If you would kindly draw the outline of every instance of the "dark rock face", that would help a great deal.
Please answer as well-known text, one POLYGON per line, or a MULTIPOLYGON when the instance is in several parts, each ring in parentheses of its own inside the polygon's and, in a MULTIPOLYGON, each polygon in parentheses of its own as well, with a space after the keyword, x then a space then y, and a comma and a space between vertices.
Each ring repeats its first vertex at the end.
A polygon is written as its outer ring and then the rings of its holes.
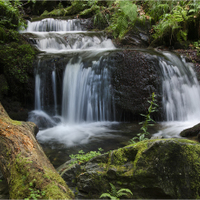
POLYGON ((149 21, 144 22, 146 23, 142 23, 138 21, 137 21, 133 29, 129 31, 126 35, 121 41, 121 42, 120 46, 125 45, 127 47, 132 47, 130 48, 137 47, 144 48, 149 46, 150 37, 149 32, 151 28, 149 21))
POLYGON ((186 137, 197 136, 200 132, 200 123, 196 125, 191 128, 186 129, 181 132, 180 134, 182 137, 186 137))
POLYGON ((161 104, 161 86, 162 86, 159 63, 158 59, 151 55, 147 53, 139 51, 125 50, 120 53, 117 53, 115 57, 115 68, 113 71, 113 79, 112 83, 114 90, 115 99, 115 103, 119 120, 124 119, 123 113, 124 111, 128 115, 133 119, 138 119, 141 113, 146 113, 149 106, 148 99, 154 91, 157 96, 158 104, 161 104))
POLYGON ((148 140, 116 150, 106 154, 101 155, 92 159, 88 162, 69 166, 70 161, 59 168, 60 173, 70 187, 74 188, 77 198, 98 199, 101 194, 110 191, 109 183, 112 183, 116 188, 118 190, 122 188, 127 188, 131 190, 133 194, 129 199, 170 199, 168 198, 177 199, 194 199, 199 197, 200 175, 198 172, 200 169, 200 158, 199 160, 200 147, 198 143, 183 139, 160 139, 156 140, 148 140))

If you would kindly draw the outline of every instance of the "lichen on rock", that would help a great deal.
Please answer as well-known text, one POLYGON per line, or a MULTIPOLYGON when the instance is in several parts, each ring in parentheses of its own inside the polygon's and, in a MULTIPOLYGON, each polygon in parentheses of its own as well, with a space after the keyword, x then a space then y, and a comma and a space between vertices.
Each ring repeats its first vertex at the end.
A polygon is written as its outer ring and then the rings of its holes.
MULTIPOLYGON (((77 193, 76 196, 80 198, 99 198, 100 195, 110 189, 109 183, 115 184, 116 189, 127 188, 131 190, 133 194, 132 198, 136 199, 137 198, 148 199, 152 198, 156 199, 177 198, 192 198, 194 199, 199 197, 200 175, 198 172, 200 171, 200 160, 199 156, 200 152, 200 145, 196 142, 183 139, 158 139, 154 140, 148 140, 124 147, 96 157, 85 163, 73 165, 62 174, 63 179, 70 172, 72 183, 67 182, 70 187, 76 189, 77 193)), ((70 165, 64 165, 58 169, 61 171, 70 165)))

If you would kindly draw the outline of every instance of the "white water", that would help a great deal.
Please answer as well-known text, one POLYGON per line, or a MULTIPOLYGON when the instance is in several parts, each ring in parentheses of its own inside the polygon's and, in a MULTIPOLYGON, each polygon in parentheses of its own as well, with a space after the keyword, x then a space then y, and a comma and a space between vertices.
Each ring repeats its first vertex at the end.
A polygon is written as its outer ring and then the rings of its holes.
POLYGON ((53 90, 54 102, 54 109, 55 115, 58 115, 57 106, 57 93, 56 84, 57 86, 56 81, 56 73, 54 69, 52 72, 52 86, 53 90))
POLYGON ((44 32, 61 31, 81 31, 81 28, 80 21, 76 19, 68 20, 62 20, 50 18, 47 18, 40 21, 38 21, 32 22, 28 21, 28 26, 26 30, 26 32, 44 32))
POLYGON ((67 64, 64 75, 63 82, 63 88, 62 111, 63 123, 79 123, 83 121, 91 122, 94 121, 107 121, 113 119, 111 115, 112 110, 111 103, 111 97, 109 89, 110 82, 109 79, 110 75, 108 69, 106 68, 101 69, 100 73, 95 73, 95 68, 98 68, 100 63, 101 59, 97 61, 93 61, 92 67, 88 68, 83 68, 80 57, 76 64, 72 64, 71 61, 67 64))
POLYGON ((96 34, 95 36, 93 32, 82 31, 80 21, 76 19, 70 20, 56 20, 49 18, 40 21, 32 22, 28 21, 28 26, 26 30, 21 33, 30 33, 34 34, 34 39, 36 43, 36 47, 40 50, 49 53, 63 53, 67 52, 84 50, 91 51, 96 51, 96 50, 100 51, 111 50, 115 49, 115 47, 110 39, 107 39, 103 34, 96 34))
MULTIPOLYGON (((35 110, 30 115, 30 120, 40 123, 42 128, 48 128, 39 132, 38 139, 45 142, 54 140, 69 146, 89 142, 96 136, 101 137, 105 137, 110 132, 109 127, 112 123, 108 121, 114 119, 114 110, 112 102, 109 67, 104 67, 104 65, 100 65, 102 58, 94 59, 91 66, 85 67, 82 59, 79 55, 75 62, 73 57, 67 64, 63 75, 61 115, 57 117, 57 98, 55 94, 57 93, 57 86, 56 71, 52 70, 52 88, 54 99, 54 112, 56 116, 46 113, 44 108, 48 106, 44 97, 45 87, 42 74, 36 73, 35 110), (42 127, 46 121, 47 127, 42 127)), ((172 137, 180 137, 179 134, 184 129, 191 127, 200 122, 200 88, 193 69, 173 54, 166 52, 162 54, 168 59, 160 59, 160 66, 163 78, 163 111, 167 121, 161 123, 162 129, 155 136, 172 137)), ((111 40, 100 34, 96 35, 82 31, 77 20, 71 20, 67 22, 63 20, 46 19, 41 22, 37 22, 29 23, 26 31, 32 34, 37 44, 38 49, 48 54, 61 53, 68 54, 75 51, 91 51, 90 58, 101 51, 106 51, 110 49, 114 50, 115 48, 111 40)))
MULTIPOLYGON (((51 73, 52 88, 54 103, 54 112, 55 116, 47 114, 48 110, 43 109, 51 107, 47 104, 45 92, 50 85, 44 83, 49 77, 39 72, 43 67, 42 62, 38 62, 38 67, 35 79, 35 111, 30 112, 29 120, 34 122, 44 129, 39 132, 37 136, 38 140, 46 142, 56 141, 69 146, 86 143, 97 137, 110 137, 110 132, 112 132, 109 128, 114 122, 108 121, 114 119, 114 111, 112 102, 109 67, 99 63, 104 63, 104 58, 94 58, 90 67, 84 66, 81 55, 77 58, 72 57, 66 64, 66 67, 63 74, 61 115, 58 117, 57 104, 57 82, 55 64, 51 73)), ((97 36, 91 35, 81 30, 80 24, 78 20, 71 20, 67 21, 61 20, 45 19, 39 22, 29 22, 26 32, 32 33, 35 39, 38 49, 49 54, 56 53, 63 53, 66 55, 76 50, 84 51, 89 49, 91 52, 90 58, 96 54, 94 52, 104 51, 110 49, 115 49, 115 47, 110 39, 106 39, 101 33, 97 36)))
POLYGON ((40 96, 41 91, 40 93, 41 82, 39 74, 36 74, 35 79, 35 110, 41 110, 41 94, 40 96))
POLYGON ((162 84, 163 92, 163 97, 162 99, 164 111, 166 118, 166 122, 162 122, 163 129, 158 132, 155 136, 172 137, 180 137, 180 132, 185 129, 193 126, 200 122, 200 87, 196 76, 194 71, 190 65, 173 54, 167 52, 163 54, 170 59, 171 63, 163 60, 160 61, 160 66, 162 71, 163 77, 163 86, 162 84))

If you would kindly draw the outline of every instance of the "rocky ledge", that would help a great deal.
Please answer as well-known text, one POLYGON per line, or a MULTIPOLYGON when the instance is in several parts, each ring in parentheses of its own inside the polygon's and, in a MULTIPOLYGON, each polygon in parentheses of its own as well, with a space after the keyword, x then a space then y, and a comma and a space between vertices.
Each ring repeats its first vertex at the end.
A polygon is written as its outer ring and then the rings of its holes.
POLYGON ((199 198, 200 192, 199 190, 200 186, 200 157, 200 145, 197 143, 189 140, 181 139, 158 139, 156 140, 147 140, 112 151, 96 157, 85 163, 73 164, 69 161, 61 166, 58 170, 67 183, 74 191, 76 195, 76 198, 87 199, 98 199, 101 194, 110 191, 110 182, 118 189, 125 188, 132 190, 133 196, 125 197, 122 198, 141 199, 166 199, 170 198, 177 199, 194 199, 199 198))

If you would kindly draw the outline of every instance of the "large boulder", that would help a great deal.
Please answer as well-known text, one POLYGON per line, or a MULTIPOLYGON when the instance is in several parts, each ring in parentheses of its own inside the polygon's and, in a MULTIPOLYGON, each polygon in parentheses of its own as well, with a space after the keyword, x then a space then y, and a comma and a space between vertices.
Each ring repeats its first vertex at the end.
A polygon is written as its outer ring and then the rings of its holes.
MULTIPOLYGON (((159 65, 159 61, 155 55, 155 51, 153 51, 154 56, 146 51, 132 50, 125 50, 115 54, 115 67, 113 71, 113 76, 112 83, 114 91, 116 111, 118 120, 126 119, 127 120, 138 120, 141 113, 146 113, 148 109, 149 105, 148 100, 153 92, 157 95, 158 104, 160 109, 162 108, 161 104, 162 98, 162 81, 161 70, 159 65)), ((157 113, 162 113, 161 111, 157 113)))
POLYGON ((85 163, 73 164, 69 161, 63 165, 58 170, 67 183, 74 191, 78 198, 88 198, 98 199, 100 195, 110 189, 109 183, 112 183, 118 191, 121 188, 127 188, 131 190, 133 194, 132 199, 166 199, 170 198, 177 199, 194 199, 199 198, 200 192, 199 188, 200 186, 200 157, 200 145, 193 141, 182 139, 159 139, 155 140, 147 140, 118 149, 96 157, 85 163))
POLYGON ((188 137, 197 136, 200 132, 200 123, 190 128, 183 130, 180 134, 180 136, 184 137, 188 137))

